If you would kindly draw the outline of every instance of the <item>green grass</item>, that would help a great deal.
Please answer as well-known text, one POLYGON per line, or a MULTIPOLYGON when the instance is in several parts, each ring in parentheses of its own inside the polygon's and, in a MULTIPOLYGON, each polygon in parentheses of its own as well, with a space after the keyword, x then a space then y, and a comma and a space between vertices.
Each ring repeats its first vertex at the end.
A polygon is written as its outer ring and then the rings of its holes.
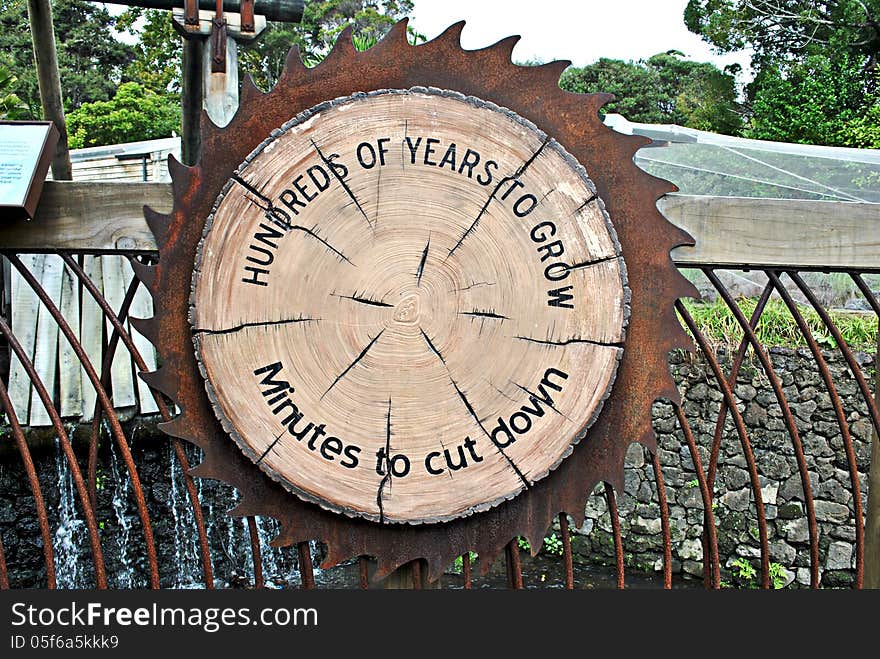
MULTIPOLYGON (((742 339, 743 332, 735 317, 721 298, 709 303, 686 299, 682 301, 701 332, 715 349, 723 346, 734 351, 742 339)), ((771 299, 762 314, 756 332, 758 338, 764 347, 785 347, 792 348, 807 347, 807 343, 794 319, 782 300, 771 299)), ((875 354, 877 348, 878 318, 870 313, 844 313, 831 311, 829 315, 851 349, 875 354)), ((798 307, 818 345, 824 349, 834 349, 838 345, 813 308, 798 307)), ((757 304, 757 299, 741 297, 736 303, 749 320, 757 304)))

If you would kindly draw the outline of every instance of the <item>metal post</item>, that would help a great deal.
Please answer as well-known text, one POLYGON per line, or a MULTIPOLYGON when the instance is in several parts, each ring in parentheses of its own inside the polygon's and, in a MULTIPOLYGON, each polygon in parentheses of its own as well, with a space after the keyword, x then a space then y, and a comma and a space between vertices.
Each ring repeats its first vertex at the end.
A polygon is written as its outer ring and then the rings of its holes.
POLYGON ((202 55, 204 48, 204 40, 196 38, 184 38, 183 43, 182 66, 182 78, 181 155, 183 163, 191 166, 197 163, 200 151, 200 120, 204 99, 204 87, 202 75, 202 55))
MULTIPOLYGON (((880 589, 880 437, 875 427, 873 434, 870 472, 868 476, 868 496, 866 518, 864 588, 880 589)), ((878 348, 875 358, 875 378, 874 399, 876 405, 880 406, 880 317, 878 317, 878 348)))
POLYGON ((33 49, 37 68, 41 103, 44 118, 53 122, 59 133, 59 138, 51 165, 53 178, 57 180, 72 180, 72 168, 69 155, 68 138, 63 106, 52 15, 49 0, 28 0, 28 11, 33 43, 33 49))

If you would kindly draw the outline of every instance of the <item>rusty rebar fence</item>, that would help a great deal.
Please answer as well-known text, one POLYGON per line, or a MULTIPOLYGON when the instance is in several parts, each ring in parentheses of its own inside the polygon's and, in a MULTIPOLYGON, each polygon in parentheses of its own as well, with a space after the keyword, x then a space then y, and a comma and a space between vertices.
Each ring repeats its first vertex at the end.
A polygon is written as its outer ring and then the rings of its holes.
MULTIPOLYGON (((694 354, 676 356, 680 372, 695 360, 705 365, 713 394, 682 379, 681 400, 657 403, 671 412, 658 422, 663 432, 656 451, 631 446, 632 461, 647 476, 622 493, 599 483, 590 500, 592 529, 576 528, 562 514, 545 542, 544 555, 559 555, 534 570, 521 538, 511 538, 503 559, 502 578, 511 589, 550 586, 579 588, 575 557, 604 558, 610 586, 625 587, 633 582, 667 588, 680 584, 678 563, 684 562, 692 583, 718 589, 728 584, 732 569, 764 589, 796 582, 815 589, 825 585, 823 578, 834 543, 845 537, 853 548, 849 570, 852 587, 862 588, 865 568, 866 449, 880 425, 876 391, 872 391, 870 359, 852 347, 806 277, 793 268, 761 269, 766 284, 748 316, 713 266, 698 269, 734 321, 740 341, 723 345, 703 332, 685 302, 675 304, 681 321, 694 339, 694 354), (759 330, 772 300, 781 301, 803 340, 797 358, 813 360, 819 380, 799 389, 779 354, 761 343, 759 330), (631 558, 647 536, 631 537, 634 520, 651 528, 651 549, 657 557, 648 583, 631 558), (750 420, 755 391, 741 379, 745 371, 765 386, 760 394, 772 409, 767 419, 750 420), (780 532, 801 548, 780 571, 780 532), (734 480, 739 499, 720 502, 717 494, 720 477, 734 480), (831 472, 840 503, 830 503, 816 472, 831 472), (788 505, 780 505, 778 490, 766 483, 771 472, 789 488, 788 505), (687 499, 684 517, 675 517, 672 504, 687 499), (817 440, 813 431, 819 423, 831 441, 817 440), (688 543, 689 553, 676 559, 681 543, 688 543), (788 456, 790 467, 780 467, 779 455, 788 456), (768 436, 779 451, 766 450, 768 436), (837 520, 843 525, 830 530, 827 522, 837 520), (590 531, 601 539, 583 540, 590 531)), ((206 500, 206 485, 188 475, 198 451, 151 428, 175 415, 172 403, 152 391, 158 415, 126 418, 115 408, 111 372, 118 354, 129 360, 135 372, 149 370, 126 322, 140 282, 132 280, 118 305, 112 305, 83 267, 83 253, 60 252, 80 300, 93 300, 105 318, 102 359, 96 364, 83 347, 81 334, 16 252, 3 255, 58 327, 58 340, 78 361, 83 377, 96 394, 88 421, 61 416, 57 379, 45 383, 13 328, 8 299, 0 323, 1 344, 22 367, 32 391, 31 405, 41 405, 50 421, 49 429, 29 429, 10 399, 8 373, 0 381, 0 404, 5 415, 4 458, 23 489, 14 496, 15 513, 0 519, 0 587, 181 587, 178 561, 198 566, 198 579, 186 586, 278 587, 370 586, 370 557, 352 557, 346 582, 334 581, 314 563, 321 556, 320 538, 291 547, 283 558, 271 544, 271 522, 252 518, 227 523, 217 541, 219 519, 228 520, 226 508, 206 500), (166 447, 172 470, 161 473, 143 462, 145 445, 166 447), (217 562, 235 565, 234 575, 215 576, 217 562), (38 551, 42 567, 25 570, 18 563, 32 561, 38 551), (171 502, 165 513, 152 511, 150 502, 171 502), (113 474, 101 463, 109 451, 113 474), (46 474, 47 464, 61 470, 46 474), (267 573, 269 555, 275 563, 267 573)), ((850 278, 875 326, 880 316, 880 302, 861 271, 837 271, 850 278)), ((469 552, 451 570, 448 585, 470 588, 484 584, 469 552)), ((425 587, 423 568, 413 565, 413 587, 425 587)), ((155 255, 143 252, 124 255, 130 260, 148 261, 155 255)), ((225 502, 234 506, 236 493, 227 491, 225 502)))

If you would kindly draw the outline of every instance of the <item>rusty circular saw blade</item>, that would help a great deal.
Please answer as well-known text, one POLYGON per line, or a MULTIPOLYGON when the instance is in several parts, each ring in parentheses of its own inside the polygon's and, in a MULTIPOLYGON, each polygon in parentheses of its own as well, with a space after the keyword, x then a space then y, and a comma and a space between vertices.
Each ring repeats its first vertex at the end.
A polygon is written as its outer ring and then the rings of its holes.
POLYGON ((464 51, 460 45, 461 21, 430 42, 414 46, 407 42, 407 21, 398 22, 383 40, 363 53, 353 47, 350 28, 343 31, 325 61, 313 68, 305 68, 295 47, 290 51, 283 74, 271 92, 263 93, 245 76, 238 113, 225 128, 216 127, 203 114, 200 164, 189 168, 169 158, 175 206, 168 215, 145 208, 145 216, 158 242, 160 257, 156 266, 137 265, 137 273, 154 296, 154 317, 136 323, 160 354, 162 366, 142 379, 171 398, 181 409, 177 417, 161 426, 165 432, 201 447, 205 457, 192 475, 220 480, 240 490, 241 502, 231 514, 271 516, 279 521, 281 531, 272 545, 283 546, 313 539, 327 543, 326 568, 356 556, 369 555, 377 559, 376 580, 414 559, 427 560, 429 580, 435 580, 456 557, 470 550, 478 553, 486 570, 512 537, 526 536, 535 552, 554 517, 565 511, 578 527, 583 523, 585 503, 596 483, 605 482, 622 491, 625 453, 633 441, 655 449, 650 407, 659 398, 679 400, 666 360, 669 350, 690 345, 673 309, 676 298, 696 295, 695 289, 675 268, 668 252, 676 246, 694 244, 691 237, 668 222, 655 207, 657 198, 675 189, 669 182, 650 176, 633 164, 633 154, 647 139, 619 134, 602 124, 597 110, 614 97, 607 94, 573 94, 559 89, 558 80, 568 61, 526 68, 510 62, 517 36, 480 50, 464 51), (271 132, 302 111, 330 99, 384 88, 436 87, 483 99, 517 113, 550 134, 588 171, 609 214, 625 257, 631 294, 629 326, 615 386, 585 441, 549 476, 515 498, 493 509, 445 523, 391 526, 343 516, 302 501, 269 478, 245 456, 223 430, 209 402, 195 356, 189 319, 190 290, 198 245, 215 200, 236 168, 271 132))

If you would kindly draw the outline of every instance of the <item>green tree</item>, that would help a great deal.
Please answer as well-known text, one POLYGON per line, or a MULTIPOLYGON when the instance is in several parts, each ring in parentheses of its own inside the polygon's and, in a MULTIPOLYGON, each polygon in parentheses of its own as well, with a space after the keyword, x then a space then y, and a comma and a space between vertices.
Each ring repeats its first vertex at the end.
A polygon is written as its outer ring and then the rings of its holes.
POLYGON ((132 81, 120 85, 114 97, 108 101, 98 101, 84 104, 67 116, 70 147, 77 148, 170 137, 180 124, 180 108, 175 99, 155 93, 132 81))
MULTIPOLYGON (((54 0, 52 5, 63 99, 67 110, 75 109, 85 102, 110 99, 122 78, 123 69, 133 56, 131 47, 115 39, 115 21, 103 6, 86 0, 54 0)), ((0 52, 9 54, 10 71, 19 79, 18 94, 28 107, 28 118, 41 118, 39 92, 26 5, 26 0, 0 0, 0 52)))
POLYGON ((861 121, 869 105, 862 67, 852 65, 847 55, 833 60, 824 55, 808 55, 800 61, 785 63, 779 66, 767 66, 756 79, 754 98, 751 105, 752 116, 746 135, 758 139, 814 144, 849 146, 855 138, 846 127, 854 121, 861 121))
POLYGON ((607 92, 614 94, 617 99, 604 107, 604 111, 620 113, 631 121, 649 123, 672 123, 709 131, 736 135, 742 124, 737 110, 735 80, 730 73, 720 71, 713 64, 688 61, 677 50, 655 55, 647 60, 637 62, 603 58, 592 64, 578 68, 570 67, 561 75, 560 86, 565 90, 582 93, 607 92))
POLYGON ((684 13, 686 26, 723 52, 737 51, 747 47, 754 49, 756 68, 760 69, 767 65, 771 66, 794 55, 846 52, 862 60, 867 68, 874 68, 880 55, 880 0, 689 0, 684 13))
MULTIPOLYGON (((266 34, 240 51, 240 57, 243 68, 251 74, 258 86, 264 89, 270 89, 280 77, 288 51, 293 44, 298 46, 305 62, 310 65, 316 64, 329 52, 338 35, 347 25, 351 25, 362 47, 378 41, 399 20, 410 15, 413 9, 413 0, 311 0, 305 4, 302 21, 298 24, 270 22, 266 34)), ((411 37, 417 39, 422 37, 411 31, 411 37)))
POLYGON ((17 82, 16 78, 7 67, 0 63, 0 119, 18 119, 25 115, 28 109, 27 106, 14 92, 15 87, 17 82))
POLYGON ((134 57, 125 70, 125 79, 137 82, 146 88, 161 94, 170 93, 179 93, 181 88, 181 70, 182 40, 179 34, 174 30, 171 12, 167 11, 138 8, 130 8, 118 17, 118 27, 138 37, 138 41, 133 45, 134 57), (134 25, 140 18, 144 19, 143 27, 138 30, 134 25))

